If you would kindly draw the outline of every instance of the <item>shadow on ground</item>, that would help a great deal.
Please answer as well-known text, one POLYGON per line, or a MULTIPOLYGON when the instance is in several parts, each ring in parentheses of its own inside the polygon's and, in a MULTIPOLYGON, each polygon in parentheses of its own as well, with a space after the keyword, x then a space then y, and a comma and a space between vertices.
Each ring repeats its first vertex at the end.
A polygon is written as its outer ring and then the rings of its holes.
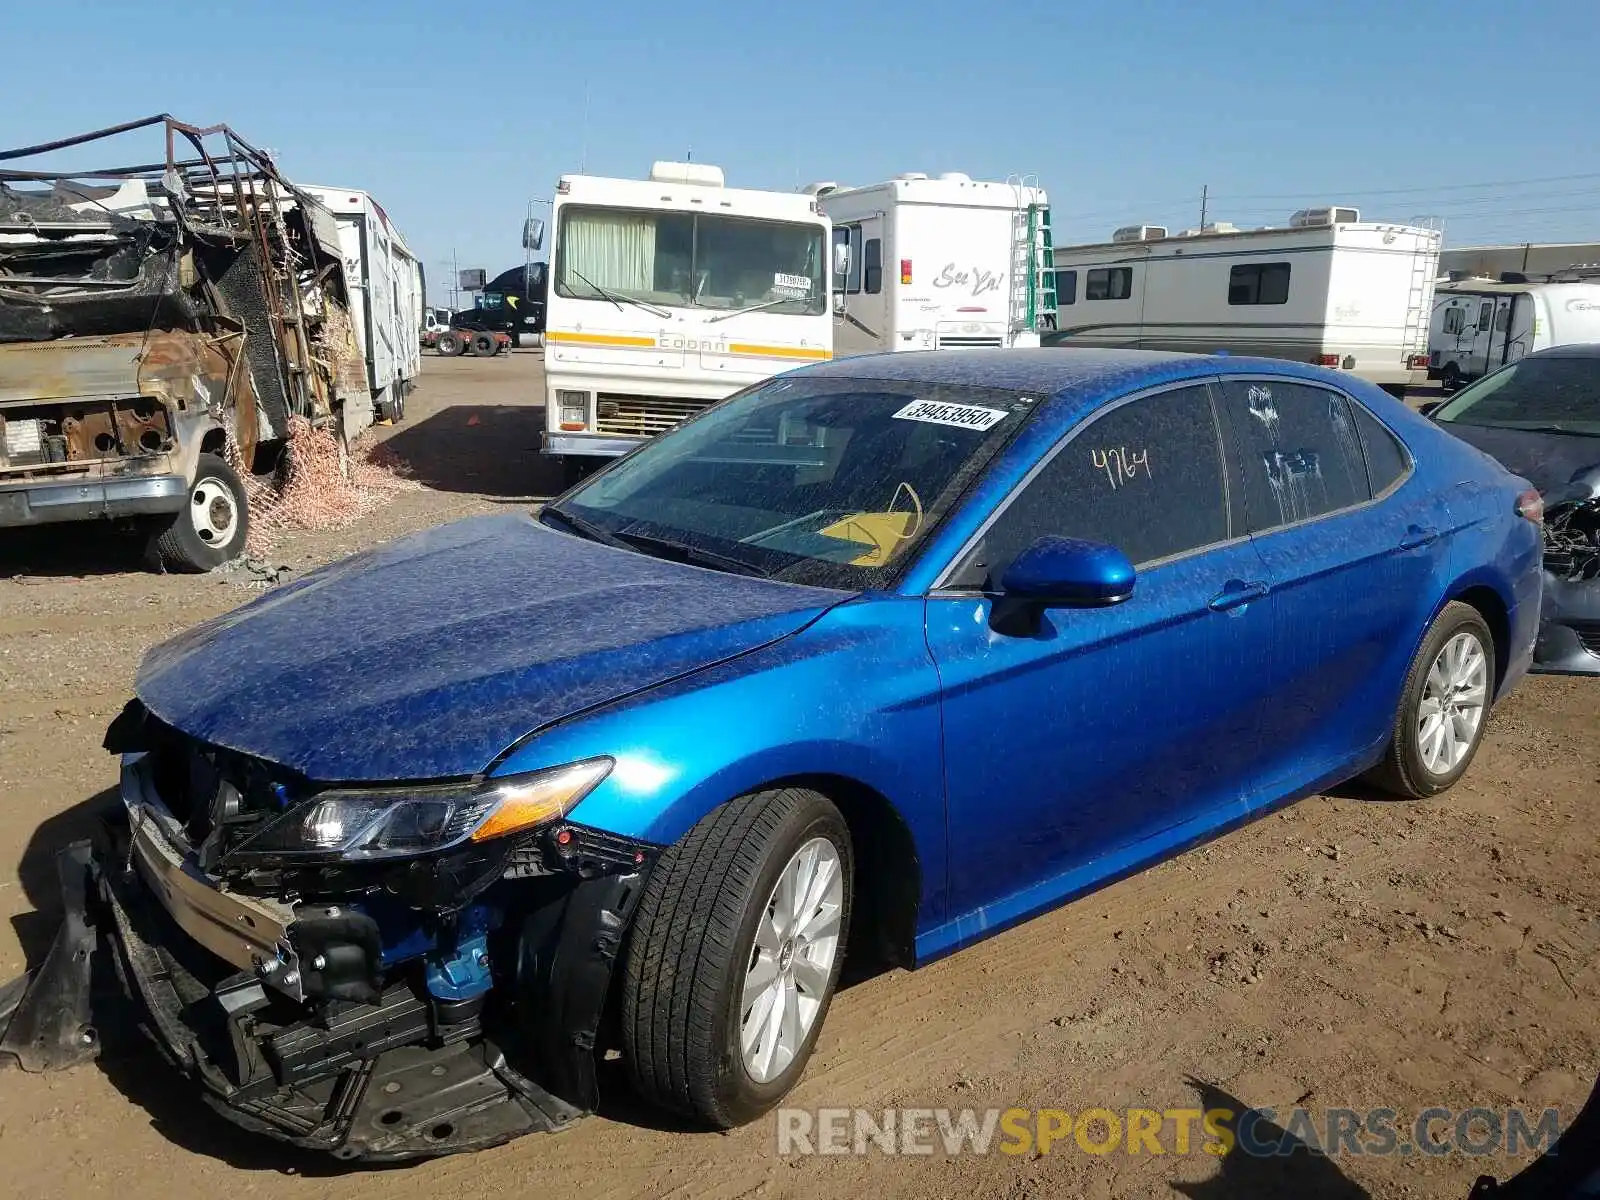
POLYGON ((438 491, 479 495, 508 502, 525 502, 556 495, 560 490, 560 465, 540 454, 544 422, 544 407, 497 405, 453 405, 420 420, 404 422, 385 438, 383 445, 421 484, 438 491))
POLYGON ((71 577, 121 574, 148 569, 145 554, 149 539, 149 529, 132 523, 101 520, 52 524, 22 528, 0 529, 0 580, 16 577, 71 577))
POLYGON ((1221 1169, 1212 1177, 1199 1183, 1172 1183, 1173 1190, 1194 1200, 1251 1200, 1280 1197, 1296 1200, 1370 1200, 1370 1194, 1343 1175, 1336 1162, 1274 1122, 1270 1117, 1214 1085, 1193 1079, 1188 1082, 1198 1092, 1203 1110, 1223 1109, 1235 1114, 1230 1126, 1239 1140, 1236 1146, 1221 1158, 1221 1169))

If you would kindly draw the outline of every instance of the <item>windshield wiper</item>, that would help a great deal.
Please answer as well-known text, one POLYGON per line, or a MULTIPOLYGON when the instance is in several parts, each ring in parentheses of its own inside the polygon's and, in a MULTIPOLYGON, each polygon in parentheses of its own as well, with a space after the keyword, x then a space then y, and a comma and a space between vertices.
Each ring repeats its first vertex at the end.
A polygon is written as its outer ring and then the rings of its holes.
POLYGON ((1591 437, 1600 437, 1600 431, 1579 429, 1568 426, 1555 424, 1544 425, 1515 425, 1501 427, 1518 431, 1591 437))
POLYGON ((748 307, 720 314, 707 320, 706 324, 715 323, 741 315, 758 311, 785 303, 798 302, 809 304, 816 298, 812 295, 804 296, 787 296, 765 301, 748 307))
POLYGON ((596 284, 574 268, 569 265, 566 270, 593 289, 599 298, 607 299, 620 310, 623 303, 633 304, 663 319, 671 319, 671 312, 635 298, 621 294, 614 294, 596 284))
POLYGON ((654 550, 665 551, 668 557, 677 557, 678 561, 721 569, 732 573, 763 578, 771 578, 771 572, 745 560, 707 550, 670 539, 630 532, 615 535, 622 541, 647 552, 654 550))
POLYGON ((634 549, 628 542, 596 524, 585 519, 573 515, 565 510, 547 504, 541 511, 541 517, 553 517, 568 527, 570 531, 586 539, 621 549, 634 549))

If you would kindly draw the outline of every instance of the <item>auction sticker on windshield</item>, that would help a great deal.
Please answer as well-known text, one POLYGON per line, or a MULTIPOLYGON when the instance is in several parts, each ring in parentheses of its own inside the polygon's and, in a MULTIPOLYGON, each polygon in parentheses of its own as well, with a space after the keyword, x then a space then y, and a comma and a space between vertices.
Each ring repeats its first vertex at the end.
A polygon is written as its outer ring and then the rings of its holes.
POLYGON ((795 293, 804 296, 809 294, 812 282, 809 277, 775 272, 772 290, 780 294, 795 293))
POLYGON ((911 420, 986 431, 1010 414, 1005 411, 986 407, 965 405, 925 400, 919 400, 911 403, 893 414, 894 419, 911 420))

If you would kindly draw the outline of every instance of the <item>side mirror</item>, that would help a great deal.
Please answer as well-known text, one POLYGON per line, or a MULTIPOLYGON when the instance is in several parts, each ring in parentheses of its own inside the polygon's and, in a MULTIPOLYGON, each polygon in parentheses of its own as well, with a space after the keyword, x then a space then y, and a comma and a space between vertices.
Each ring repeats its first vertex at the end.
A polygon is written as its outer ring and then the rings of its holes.
POLYGON ((1000 582, 1002 594, 1042 606, 1097 607, 1119 603, 1129 598, 1135 585, 1135 569, 1123 551, 1106 544, 1052 536, 1042 537, 1021 553, 1005 571, 1000 582))
POLYGON ((530 217, 525 222, 522 234, 522 248, 530 250, 541 250, 544 234, 544 223, 542 219, 530 217))
POLYGON ((851 258, 849 245, 845 243, 836 243, 833 247, 833 291, 842 292, 845 287, 845 282, 849 272, 851 258))
POLYGON ((1420 405, 1418 409, 1419 414, 1426 417, 1431 417, 1432 414, 1443 405, 1444 400, 1435 400, 1426 402, 1420 405))

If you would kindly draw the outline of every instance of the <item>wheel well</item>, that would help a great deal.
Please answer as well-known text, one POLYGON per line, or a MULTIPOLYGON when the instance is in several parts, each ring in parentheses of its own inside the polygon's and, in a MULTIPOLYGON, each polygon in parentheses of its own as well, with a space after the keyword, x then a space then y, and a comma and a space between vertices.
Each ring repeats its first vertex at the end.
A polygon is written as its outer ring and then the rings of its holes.
POLYGON ((223 456, 226 450, 226 435, 223 429, 217 427, 208 430, 201 439, 200 448, 202 453, 210 453, 223 456))
POLYGON ((1502 686, 1509 663, 1510 653, 1510 630, 1508 609, 1498 592, 1486 585, 1477 585, 1467 589, 1451 599, 1467 604, 1477 610, 1488 626, 1494 642, 1497 691, 1502 686))
POLYGON ((854 910, 851 922, 846 977, 861 978, 893 966, 911 967, 915 960, 915 938, 922 891, 921 866, 910 830, 891 802, 876 790, 848 777, 817 773, 774 781, 765 787, 806 787, 827 797, 840 811, 849 827, 854 853, 854 910))

